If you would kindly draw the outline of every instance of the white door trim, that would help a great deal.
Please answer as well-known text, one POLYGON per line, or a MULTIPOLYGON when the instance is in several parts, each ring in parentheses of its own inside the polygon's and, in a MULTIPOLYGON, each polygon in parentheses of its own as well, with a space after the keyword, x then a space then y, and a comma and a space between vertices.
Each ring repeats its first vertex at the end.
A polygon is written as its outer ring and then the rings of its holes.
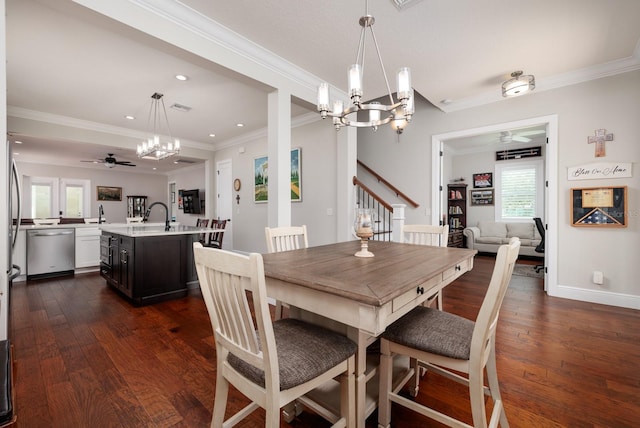
POLYGON ((545 284, 545 289, 550 296, 558 296, 557 264, 558 256, 557 251, 558 225, 558 115, 553 115, 544 116, 521 120, 450 132, 432 136, 432 222, 437 221, 444 213, 445 208, 440 197, 440 182, 441 172, 440 151, 442 146, 447 140, 487 133, 505 131, 520 128, 542 125, 546 125, 547 143, 545 161, 545 219, 547 230, 545 237, 545 263, 546 267, 545 284))

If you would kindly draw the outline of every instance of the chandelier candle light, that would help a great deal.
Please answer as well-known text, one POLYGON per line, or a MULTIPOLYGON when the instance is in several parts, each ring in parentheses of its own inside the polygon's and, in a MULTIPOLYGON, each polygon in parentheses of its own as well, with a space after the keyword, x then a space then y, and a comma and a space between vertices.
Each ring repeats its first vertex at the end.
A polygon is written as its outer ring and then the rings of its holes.
POLYGON ((149 113, 148 124, 151 131, 151 121, 153 121, 153 135, 137 146, 137 154, 139 158, 160 160, 180 153, 180 140, 172 138, 164 102, 162 94, 156 92, 151 96, 152 100, 149 113), (169 141, 160 143, 160 124, 162 117, 163 114, 169 136, 169 141))
POLYGON ((402 67, 397 74, 397 102, 393 98, 390 88, 373 28, 376 19, 368 13, 368 0, 365 4, 365 15, 359 19, 359 23, 362 27, 355 64, 351 65, 348 70, 349 95, 351 99, 351 105, 345 108, 341 100, 334 101, 330 111, 330 96, 328 83, 321 83, 318 89, 317 108, 324 120, 328 116, 333 117, 333 123, 337 131, 343 126, 364 127, 371 127, 375 131, 381 125, 390 123, 399 135, 410 121, 415 110, 414 105, 414 94, 411 84, 410 68, 402 67), (376 50, 377 56, 387 88, 387 92, 390 102, 390 106, 377 102, 365 103, 361 101, 363 94, 363 78, 366 31, 368 27, 376 50), (358 121, 357 115, 360 110, 368 111, 368 121, 358 121))

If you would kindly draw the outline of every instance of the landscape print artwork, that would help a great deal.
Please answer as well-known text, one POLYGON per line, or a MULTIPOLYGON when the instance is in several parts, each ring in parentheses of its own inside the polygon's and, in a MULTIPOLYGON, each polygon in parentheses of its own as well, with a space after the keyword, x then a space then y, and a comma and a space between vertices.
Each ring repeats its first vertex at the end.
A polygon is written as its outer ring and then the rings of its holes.
MULTIPOLYGON (((254 202, 259 203, 263 203, 268 201, 268 156, 254 158, 254 202)), ((290 179, 291 197, 291 201, 298 202, 302 200, 301 183, 301 148, 296 148, 291 150, 291 175, 290 179)))

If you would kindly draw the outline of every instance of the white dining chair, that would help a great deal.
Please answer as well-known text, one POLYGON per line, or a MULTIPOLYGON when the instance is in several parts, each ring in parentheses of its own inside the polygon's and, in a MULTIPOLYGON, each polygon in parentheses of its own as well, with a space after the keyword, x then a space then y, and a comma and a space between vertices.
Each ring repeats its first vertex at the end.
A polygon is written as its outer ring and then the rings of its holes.
MULTIPOLYGON (((355 427, 355 360, 356 344, 347 337, 314 324, 291 318, 284 319, 272 322, 268 307, 262 254, 254 253, 248 255, 212 248, 203 247, 198 241, 193 244, 197 272, 203 297, 210 317, 215 339, 217 364, 215 397, 211 427, 229 427, 234 425, 260 406, 266 411, 265 427, 280 428, 280 408, 337 377, 340 383, 340 415, 330 419, 334 427, 355 427), (229 383, 253 402, 224 421, 228 395, 229 383), (251 305, 256 316, 252 317, 251 305)), ((310 399, 305 397, 305 402, 310 403, 310 399)))
POLYGON ((294 250, 302 248, 308 248, 308 241, 306 225, 301 226, 279 227, 266 227, 265 232, 267 245, 267 249, 269 253, 294 250))
MULTIPOLYGON (((268 253, 271 253, 294 250, 302 248, 308 248, 308 239, 306 225, 300 226, 278 227, 265 227, 265 233, 268 253)), ((275 316, 276 319, 282 319, 285 305, 281 301, 276 301, 275 316)))
POLYGON ((449 227, 448 225, 441 226, 431 225, 403 224, 401 232, 401 242, 412 244, 436 246, 443 247, 447 247, 449 227))
MULTIPOLYGON (((499 247, 493 272, 488 289, 475 322, 453 314, 422 306, 418 306, 387 328, 381 337, 381 349, 378 428, 389 428, 392 402, 451 427, 487 427, 485 395, 489 395, 493 401, 493 408, 490 419, 490 426, 509 427, 499 388, 495 357, 495 339, 499 311, 508 287, 521 244, 518 238, 511 238, 510 243, 499 247), (402 396, 398 392, 403 385, 394 387, 392 378, 393 358, 399 355, 405 355, 418 361, 422 367, 468 386, 473 420, 473 425, 467 424, 426 405, 402 396), (486 367, 488 386, 484 386, 484 373, 486 367)), ((413 370, 414 388, 410 394, 417 397, 418 381, 418 370, 413 370)))
MULTIPOLYGON (((424 245, 442 247, 447 247, 449 227, 448 225, 439 226, 433 225, 411 224, 404 224, 401 229, 400 242, 419 245, 424 245)), ((442 309, 443 301, 442 290, 437 290, 425 301, 425 305, 430 306, 435 302, 438 309, 442 309)))

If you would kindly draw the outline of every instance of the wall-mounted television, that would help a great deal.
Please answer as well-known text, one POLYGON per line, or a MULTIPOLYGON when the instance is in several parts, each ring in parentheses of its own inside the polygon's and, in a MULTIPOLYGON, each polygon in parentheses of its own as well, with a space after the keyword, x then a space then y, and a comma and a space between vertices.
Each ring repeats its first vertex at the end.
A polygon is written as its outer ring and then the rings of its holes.
POLYGON ((201 214, 200 195, 198 188, 193 190, 182 190, 183 205, 183 209, 185 214, 201 214))

